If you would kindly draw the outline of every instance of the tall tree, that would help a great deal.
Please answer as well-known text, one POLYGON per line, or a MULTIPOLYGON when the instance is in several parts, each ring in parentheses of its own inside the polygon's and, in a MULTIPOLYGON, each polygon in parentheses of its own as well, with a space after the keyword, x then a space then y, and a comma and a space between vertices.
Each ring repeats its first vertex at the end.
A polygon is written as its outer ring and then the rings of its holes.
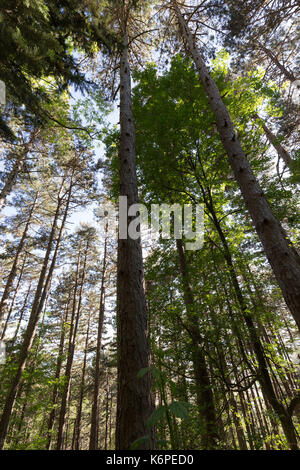
MULTIPOLYGON (((120 220, 125 221, 124 226, 120 228, 118 247, 117 301, 118 317, 117 324, 118 334, 118 397, 116 431, 116 449, 129 450, 133 443, 139 439, 144 438, 139 444, 141 449, 151 449, 154 445, 153 431, 147 427, 147 420, 153 412, 153 406, 151 396, 151 377, 150 370, 139 380, 137 376, 138 372, 150 366, 150 354, 148 341, 147 310, 144 288, 144 280, 142 250, 140 237, 133 240, 128 233, 129 224, 135 218, 128 215, 127 209, 121 207, 120 220), (149 440, 144 440, 147 435, 149 440)), ((134 35, 140 35, 147 18, 147 2, 127 0, 113 2, 110 14, 121 43, 117 58, 119 73, 120 101, 119 179, 119 196, 126 199, 127 208, 138 203, 138 192, 135 157, 135 129, 132 111, 131 82, 131 70, 129 58, 129 54, 133 47, 134 35)))

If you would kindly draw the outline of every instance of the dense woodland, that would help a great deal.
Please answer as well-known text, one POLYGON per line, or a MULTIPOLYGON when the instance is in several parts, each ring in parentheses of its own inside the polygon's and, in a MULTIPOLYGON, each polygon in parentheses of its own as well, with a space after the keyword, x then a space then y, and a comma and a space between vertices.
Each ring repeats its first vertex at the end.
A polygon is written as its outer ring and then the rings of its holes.
MULTIPOLYGON (((0 110, 0 310, 2 359, 0 366, 0 449, 85 450, 183 449, 192 450, 295 450, 300 446, 300 224, 299 201, 300 163, 299 134, 300 115, 299 0, 158 0, 0 0, 0 78, 7 94, 0 110), (121 239, 103 207, 108 204, 117 207, 120 196, 127 196, 128 206, 141 202, 150 210, 152 204, 204 205, 204 244, 200 250, 186 250, 186 239, 152 239, 144 229, 141 237, 121 239)), ((127 226, 136 218, 128 214, 127 226)))

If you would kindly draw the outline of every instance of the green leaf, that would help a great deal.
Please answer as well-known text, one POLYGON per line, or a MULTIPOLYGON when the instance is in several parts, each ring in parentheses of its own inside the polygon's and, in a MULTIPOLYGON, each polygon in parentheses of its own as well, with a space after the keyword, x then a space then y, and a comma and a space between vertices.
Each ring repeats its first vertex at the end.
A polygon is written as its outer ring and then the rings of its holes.
POLYGON ((147 427, 150 427, 148 428, 155 426, 165 415, 166 411, 165 406, 161 405, 152 413, 152 415, 148 418, 147 423, 147 427))
POLYGON ((175 401, 177 402, 172 402, 169 406, 170 411, 177 417, 182 419, 187 420, 189 419, 189 416, 187 408, 189 405, 188 403, 179 401, 175 401))
POLYGON ((147 436, 141 436, 143 437, 139 438, 132 443, 130 447, 130 450, 134 450, 138 449, 141 445, 149 441, 150 440, 150 436, 146 435, 147 436))
POLYGON ((140 370, 139 371, 137 375, 137 378, 140 379, 143 377, 149 372, 150 368, 148 367, 144 368, 143 368, 140 370))

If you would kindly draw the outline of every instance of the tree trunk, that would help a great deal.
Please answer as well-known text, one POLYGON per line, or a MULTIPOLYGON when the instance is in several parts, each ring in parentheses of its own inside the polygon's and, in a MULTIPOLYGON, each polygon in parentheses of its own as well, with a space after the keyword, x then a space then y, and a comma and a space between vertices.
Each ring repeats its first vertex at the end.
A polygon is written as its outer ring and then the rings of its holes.
POLYGON ((286 302, 300 330, 300 259, 299 255, 288 239, 284 230, 273 214, 262 190, 251 168, 237 136, 229 113, 221 98, 220 93, 206 66, 202 56, 195 45, 193 37, 179 9, 176 0, 172 0, 172 4, 176 13, 182 36, 191 54, 200 78, 207 95, 212 110, 215 116, 217 126, 223 146, 227 153, 229 161, 236 179, 239 185, 247 208, 249 212, 258 235, 286 302))
POLYGON ((52 397, 52 406, 48 421, 47 430, 47 438, 46 449, 50 451, 51 447, 53 438, 52 434, 53 432, 53 428, 56 412, 56 407, 58 398, 59 390, 57 381, 60 377, 63 359, 63 355, 64 345, 65 340, 66 326, 68 319, 69 306, 70 296, 69 292, 69 298, 67 302, 66 308, 61 322, 62 323, 61 328, 60 340, 57 359, 56 365, 55 376, 56 381, 53 388, 52 397))
POLYGON ((99 398, 100 376, 101 369, 100 369, 102 333, 103 333, 104 312, 105 306, 105 284, 106 278, 107 256, 107 243, 108 239, 107 232, 108 227, 106 224, 104 248, 103 262, 101 282, 100 303, 98 322, 97 341, 96 353, 95 374, 94 384, 93 391, 93 399, 91 419, 90 437, 89 446, 89 450, 98 450, 98 432, 99 398))
MULTIPOLYGON (((2 341, 5 336, 5 335, 11 316, 15 303, 16 298, 18 293, 22 278, 26 261, 27 257, 26 253, 25 253, 23 261, 15 288, 14 294, 12 298, 8 313, 6 318, 4 327, 1 335, 1 339, 2 341)), ((19 323, 22 316, 23 308, 23 306, 20 311, 20 316, 18 322, 19 323)), ((28 297, 27 293, 24 300, 28 297)))
POLYGON ((12 168, 7 177, 4 185, 0 193, 0 211, 3 206, 7 197, 10 193, 12 189, 15 182, 16 178, 22 167, 25 159, 29 151, 29 148, 31 144, 37 136, 40 130, 35 129, 32 133, 28 143, 24 145, 24 150, 17 155, 15 162, 12 168))
POLYGON ((35 335, 40 316, 50 284, 51 277, 55 266, 56 258, 62 235, 64 224, 67 216, 71 192, 71 186, 66 206, 64 216, 61 225, 50 267, 47 276, 47 269, 49 262, 50 256, 53 246, 62 201, 60 194, 64 182, 62 182, 58 197, 58 201, 54 217, 46 251, 32 307, 19 358, 18 368, 6 400, 0 424, 0 449, 3 449, 9 425, 9 421, 22 375, 26 365, 27 360, 35 335))
POLYGON ((198 319, 195 311, 193 311, 194 305, 194 297, 189 279, 185 254, 182 240, 178 239, 176 243, 179 259, 179 263, 184 293, 184 300, 187 313, 187 327, 193 343, 192 358, 196 386, 197 402, 201 422, 200 429, 202 444, 204 449, 212 449, 216 447, 217 439, 217 421, 213 394, 205 356, 202 350, 203 346, 203 342, 199 328, 198 319))
POLYGON ((87 358, 88 343, 89 339, 90 321, 90 316, 89 314, 86 336, 84 352, 84 357, 82 369, 81 381, 80 386, 79 401, 77 409, 77 414, 76 419, 74 425, 74 449, 79 451, 80 447, 80 431, 82 414, 82 410, 84 394, 85 381, 85 377, 87 358))
POLYGON ((277 153, 279 158, 281 158, 286 165, 289 166, 292 161, 292 159, 290 155, 287 151, 281 144, 278 139, 267 126, 266 124, 259 116, 255 115, 254 117, 258 119, 270 144, 273 146, 277 153))
MULTIPOLYGON (((118 370, 118 392, 116 430, 116 450, 128 450, 135 441, 145 436, 149 436, 148 441, 139 444, 139 449, 154 449, 154 433, 146 425, 147 420, 153 412, 153 406, 151 398, 151 376, 150 371, 140 379, 136 378, 138 373, 142 369, 150 366, 150 356, 148 340, 147 309, 144 288, 144 281, 142 251, 140 238, 136 240, 130 238, 122 239, 119 235, 118 246, 117 302, 118 370)), ((120 165, 120 196, 127 196, 128 207, 138 202, 138 197, 135 158, 135 130, 132 111, 130 67, 128 60, 128 39, 125 33, 123 50, 120 66, 120 141, 119 159, 120 165)), ((123 214, 127 220, 127 227, 134 218, 123 214)))
POLYGON ((232 392, 228 392, 230 393, 230 399, 229 397, 231 408, 232 406, 232 415, 235 426, 236 432, 237 437, 240 449, 241 450, 246 450, 248 449, 247 444, 242 425, 239 418, 238 414, 238 409, 236 401, 232 392))
POLYGON ((5 183, 1 191, 0 192, 0 209, 2 208, 5 202, 7 197, 10 193, 17 176, 23 164, 23 161, 25 156, 27 152, 22 152, 17 156, 14 164, 6 179, 5 183))
POLYGON ((281 72, 286 79, 292 83, 296 80, 296 78, 293 73, 287 70, 284 66, 273 53, 272 51, 259 42, 258 41, 259 46, 267 56, 276 66, 281 72))
POLYGON ((0 322, 2 320, 12 286, 14 280, 16 276, 19 262, 25 243, 27 236, 27 234, 33 213, 36 205, 37 197, 37 193, 36 193, 33 204, 30 211, 23 233, 18 245, 15 257, 9 274, 7 280, 2 297, 0 303, 0 322))
POLYGON ((58 427, 58 433, 57 437, 56 450, 62 450, 64 443, 65 425, 65 421, 70 392, 71 375, 75 350, 77 332, 78 328, 81 307, 82 295, 86 271, 86 264, 89 245, 87 240, 84 257, 82 278, 81 279, 78 298, 78 303, 76 307, 76 300, 79 277, 79 272, 81 252, 80 247, 79 248, 76 271, 73 302, 69 339, 66 368, 65 371, 66 382, 64 386, 60 411, 58 427))

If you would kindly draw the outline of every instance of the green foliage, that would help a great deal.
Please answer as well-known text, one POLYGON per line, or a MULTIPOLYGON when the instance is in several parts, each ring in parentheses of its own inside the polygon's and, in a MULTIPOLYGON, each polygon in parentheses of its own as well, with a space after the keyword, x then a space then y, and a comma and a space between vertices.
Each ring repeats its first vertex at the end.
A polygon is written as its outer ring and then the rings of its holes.
POLYGON ((7 125, 13 112, 17 115, 23 115, 27 121, 44 122, 49 116, 46 105, 51 100, 48 87, 49 79, 52 83, 52 91, 57 94, 67 89, 71 84, 83 91, 88 85, 88 80, 80 69, 78 57, 76 50, 80 49, 90 56, 93 54, 95 44, 109 46, 111 40, 108 33, 104 34, 105 28, 102 23, 102 32, 95 26, 95 22, 91 21, 88 2, 64 0, 60 1, 44 0, 31 0, 16 3, 11 0, 3 0, 0 18, 0 42, 1 46, 0 59, 0 79, 5 83, 8 103, 6 114, 0 119, 0 128, 4 135, 10 136, 7 125))

